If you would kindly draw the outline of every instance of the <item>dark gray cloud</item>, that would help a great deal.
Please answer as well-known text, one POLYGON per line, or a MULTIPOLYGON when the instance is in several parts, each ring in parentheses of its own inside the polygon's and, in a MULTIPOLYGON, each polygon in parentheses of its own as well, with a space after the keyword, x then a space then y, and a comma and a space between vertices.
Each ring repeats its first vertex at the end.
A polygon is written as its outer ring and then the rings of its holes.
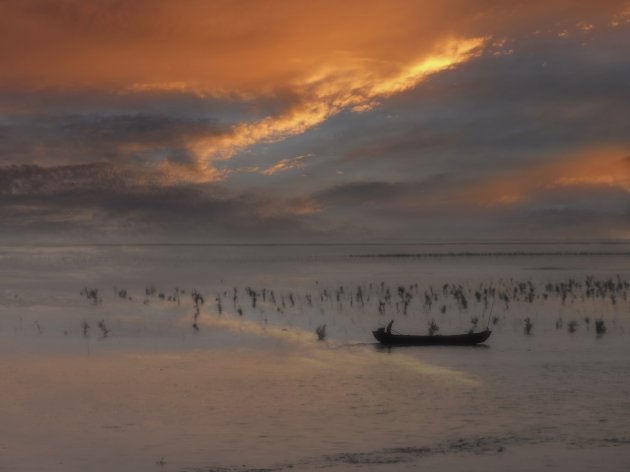
POLYGON ((344 237, 352 240, 483 239, 509 238, 564 237, 570 234, 593 237, 612 237, 630 229, 630 194, 618 188, 596 186, 544 187, 522 202, 485 209, 472 201, 459 200, 457 205, 449 203, 449 188, 439 190, 447 181, 442 177, 427 181, 400 183, 371 181, 332 186, 308 199, 321 205, 321 213, 303 213, 300 208, 306 201, 275 197, 263 191, 235 192, 217 184, 166 186, 127 169, 119 169, 108 163, 47 168, 35 166, 11 166, 0 169, 0 216, 3 222, 0 238, 6 241, 98 241, 102 242, 129 241, 149 242, 164 241, 227 241, 250 242, 265 240, 293 242, 298 241, 328 241, 344 237), (442 195, 446 205, 436 205, 442 195))
POLYGON ((414 208, 423 197, 433 195, 446 185, 453 185, 445 175, 436 175, 429 178, 416 181, 398 181, 394 182, 372 181, 349 182, 332 186, 315 194, 315 199, 330 207, 345 207, 350 208, 354 207, 368 209, 384 209, 388 211, 407 211, 414 208))
POLYGON ((329 205, 372 205, 378 202, 388 201, 399 196, 407 190, 403 184, 399 183, 377 182, 374 181, 370 182, 354 182, 335 186, 319 193, 317 197, 329 205))
POLYGON ((280 88, 259 96, 247 97, 232 95, 222 95, 212 96, 185 90, 145 90, 111 91, 99 89, 62 89, 48 88, 26 89, 17 87, 0 89, 0 113, 9 116, 23 117, 33 116, 104 115, 108 116, 123 115, 153 115, 186 118, 190 120, 207 120, 229 124, 258 119, 279 114, 299 102, 300 98, 292 90, 280 88))
POLYGON ((9 240, 39 240, 73 238, 101 241, 138 240, 143 241, 168 240, 176 236, 180 241, 239 240, 246 242, 264 238, 293 241, 295 237, 318 237, 319 231, 315 220, 299 211, 301 201, 281 200, 254 193, 235 193, 217 185, 165 185, 131 169, 119 169, 108 163, 89 164, 46 168, 38 166, 8 166, 0 169, 0 216, 3 221, 0 237, 9 240))
POLYGON ((577 239, 621 238, 630 233, 630 193, 618 188, 586 186, 555 188, 541 188, 521 202, 507 205, 486 206, 476 201, 456 198, 447 191, 443 193, 425 189, 420 182, 401 186, 380 182, 367 182, 341 186, 337 186, 320 193, 321 200, 328 204, 330 213, 341 213, 347 226, 355 227, 355 233, 359 239, 374 239, 406 241, 423 240, 444 240, 459 241, 469 239, 476 240, 561 238, 566 240, 577 239))
POLYGON ((620 239, 630 234, 630 193, 617 188, 599 187, 577 187, 541 190, 527 202, 501 209, 497 215, 493 215, 492 226, 500 228, 501 233, 511 233, 515 236, 521 235, 534 239, 539 236, 572 239, 620 239))
POLYGON ((130 175, 122 173, 108 163, 95 163, 52 167, 46 168, 35 165, 17 165, 0 168, 0 197, 7 198, 23 196, 30 197, 46 197, 52 195, 80 190, 95 190, 100 189, 114 192, 118 189, 127 187, 132 183, 130 175))
POLYGON ((149 163, 168 160, 180 163, 186 163, 192 160, 187 151, 187 141, 202 135, 207 136, 219 134, 225 131, 217 122, 210 120, 191 119, 174 116, 135 114, 125 115, 113 115, 91 114, 87 115, 41 115, 16 117, 0 122, 0 155, 3 163, 36 163, 52 165, 63 163, 76 163, 94 161, 121 161, 141 163, 149 163))

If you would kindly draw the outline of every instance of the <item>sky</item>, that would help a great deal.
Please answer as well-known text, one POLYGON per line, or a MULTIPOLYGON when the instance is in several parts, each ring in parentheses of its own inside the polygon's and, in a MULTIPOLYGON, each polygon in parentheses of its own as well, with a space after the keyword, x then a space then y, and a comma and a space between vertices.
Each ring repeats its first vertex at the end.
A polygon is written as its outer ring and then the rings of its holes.
POLYGON ((603 0, 440 0, 323 0, 315 1, 251 0, 100 0, 0 0, 0 242, 102 243, 113 242, 280 243, 630 240, 630 2, 603 0))

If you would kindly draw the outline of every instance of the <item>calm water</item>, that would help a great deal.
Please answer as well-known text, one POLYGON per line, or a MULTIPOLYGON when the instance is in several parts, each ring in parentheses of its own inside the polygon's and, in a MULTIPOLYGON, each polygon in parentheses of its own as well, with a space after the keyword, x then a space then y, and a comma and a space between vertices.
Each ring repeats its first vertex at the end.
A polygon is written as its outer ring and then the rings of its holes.
POLYGON ((565 246, 538 243, 534 245, 284 246, 198 246, 4 247, 0 252, 0 338, 2 342, 0 470, 188 471, 270 469, 275 470, 416 470, 424 466, 447 470, 627 470, 630 465, 630 307, 627 296, 630 273, 630 244, 588 244, 565 246), (436 321, 442 333, 468 331, 476 317, 479 330, 489 324, 494 331, 486 347, 380 349, 374 343, 370 331, 392 319, 400 332, 426 332, 428 321, 436 321), (326 324, 327 340, 318 343, 314 328, 326 324), (204 298, 196 319, 192 290, 204 298), (597 337, 595 321, 602 321, 607 331, 597 337), (93 300, 80 292, 98 289, 93 300), (526 318, 531 324, 530 336, 525 334, 526 318))

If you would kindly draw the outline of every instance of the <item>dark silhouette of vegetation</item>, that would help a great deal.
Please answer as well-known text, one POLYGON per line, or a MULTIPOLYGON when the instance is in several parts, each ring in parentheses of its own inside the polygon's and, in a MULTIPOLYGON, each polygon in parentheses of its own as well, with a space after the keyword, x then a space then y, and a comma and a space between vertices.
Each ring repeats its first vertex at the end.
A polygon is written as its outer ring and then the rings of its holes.
POLYGON ((431 336, 432 336, 438 333, 439 331, 439 327, 435 321, 433 320, 431 320, 428 324, 428 335, 431 336))
MULTIPOLYGON (((389 284, 385 281, 365 283, 346 283, 327 286, 320 281, 302 290, 290 290, 277 287, 232 287, 217 290, 215 299, 217 315, 247 317, 251 312, 259 322, 294 324, 293 317, 305 314, 315 316, 332 312, 348 314, 348 322, 359 323, 358 313, 367 313, 382 316, 400 314, 427 322, 434 335, 438 332, 437 319, 442 324, 454 319, 461 325, 470 319, 469 332, 478 331, 481 322, 494 325, 516 313, 533 313, 531 305, 536 303, 545 304, 547 314, 554 306, 559 310, 551 319, 536 325, 537 333, 550 323, 560 332, 566 327, 569 334, 575 333, 579 325, 577 320, 568 320, 562 314, 573 304, 584 304, 583 310, 596 312, 606 306, 618 313, 627 302, 630 283, 618 276, 612 277, 589 276, 584 278, 568 278, 551 282, 535 282, 513 278, 502 278, 481 282, 443 282, 420 286, 416 283, 403 283, 389 284), (495 305, 504 311, 500 316, 494 316, 490 307, 495 305), (232 299, 233 310, 224 311, 226 300, 232 299), (484 313, 480 316, 467 316, 466 313, 484 313)), ((144 290, 144 303, 185 303, 186 290, 178 287, 165 290, 148 285, 144 290)), ((199 318, 205 298, 197 289, 190 292, 194 311, 192 328, 198 333, 200 327, 199 318)), ((587 316, 578 318, 590 330, 591 323, 599 337, 606 332, 605 313, 596 322, 587 316)), ((104 303, 98 288, 83 288, 80 294, 93 305, 104 303)), ((524 333, 532 336, 535 321, 529 315, 522 320, 524 333)), ((131 301, 130 290, 114 288, 113 293, 107 295, 131 301)), ((90 326, 86 322, 82 327, 83 337, 89 337, 90 326)), ((32 322, 38 332, 44 332, 39 323, 32 322)))
POLYGON ((194 305, 194 317, 192 326, 194 331, 197 332, 199 331, 198 319, 200 315, 200 308, 205 302, 203 296, 195 289, 192 290, 191 295, 194 305))
POLYGON ((97 288, 92 289, 84 288, 80 293, 84 296, 94 305, 100 304, 102 301, 100 297, 99 296, 99 292, 97 288))
POLYGON ((476 317, 471 318, 471 327, 469 331, 469 333, 474 333, 477 328, 479 322, 479 318, 475 316, 476 317))
POLYGON ((100 320, 97 325, 97 327, 101 330, 101 334, 103 338, 107 338, 112 330, 108 329, 106 325, 104 320, 100 320))
POLYGON ((318 339, 318 341, 323 341, 327 338, 326 324, 325 324, 317 326, 315 331, 318 339))
POLYGON ((595 321, 595 328, 597 336, 599 337, 603 336, 606 332, 606 328, 605 323, 603 319, 600 319, 595 321))

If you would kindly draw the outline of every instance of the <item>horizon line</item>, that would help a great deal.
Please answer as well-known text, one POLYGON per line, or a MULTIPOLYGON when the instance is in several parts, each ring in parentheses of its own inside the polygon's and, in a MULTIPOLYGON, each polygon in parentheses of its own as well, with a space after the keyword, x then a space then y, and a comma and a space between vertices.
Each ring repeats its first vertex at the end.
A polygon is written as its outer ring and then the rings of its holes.
POLYGON ((361 242, 239 242, 100 242, 52 243, 0 243, 0 248, 9 247, 49 247, 53 248, 72 247, 197 247, 297 247, 303 246, 322 247, 377 246, 439 246, 462 245, 479 245, 483 246, 492 245, 505 246, 530 244, 531 245, 617 245, 630 244, 630 239, 605 240, 512 240, 454 241, 433 241, 385 242, 381 241, 361 242))

